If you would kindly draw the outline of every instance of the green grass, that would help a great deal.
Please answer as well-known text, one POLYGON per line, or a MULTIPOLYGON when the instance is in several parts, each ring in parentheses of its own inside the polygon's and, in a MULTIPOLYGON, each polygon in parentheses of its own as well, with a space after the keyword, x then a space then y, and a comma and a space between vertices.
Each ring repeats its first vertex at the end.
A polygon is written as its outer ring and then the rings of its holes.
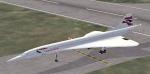
POLYGON ((55 42, 65 40, 70 36, 74 37, 78 37, 82 36, 87 33, 94 30, 99 30, 104 31, 108 28, 104 27, 98 26, 92 24, 74 20, 62 17, 57 16, 55 15, 47 14, 40 12, 35 11, 22 8, 10 5, 8 5, 0 3, 0 56, 8 55, 13 54, 20 53, 24 51, 38 46, 55 42))
POLYGON ((150 3, 150 0, 96 0, 99 1, 111 2, 116 3, 150 3))
POLYGON ((141 58, 140 58, 133 60, 123 63, 112 66, 107 68, 103 69, 88 73, 89 74, 150 74, 150 56, 147 57, 141 58))

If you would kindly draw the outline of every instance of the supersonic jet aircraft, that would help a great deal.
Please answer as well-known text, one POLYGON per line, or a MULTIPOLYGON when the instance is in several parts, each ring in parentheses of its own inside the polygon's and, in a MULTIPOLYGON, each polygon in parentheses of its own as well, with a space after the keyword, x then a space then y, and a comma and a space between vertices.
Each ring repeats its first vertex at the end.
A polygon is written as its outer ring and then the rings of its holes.
MULTIPOLYGON (((138 42, 128 39, 122 36, 123 35, 127 33, 132 29, 140 25, 133 25, 133 18, 131 14, 127 14, 123 19, 119 26, 118 26, 113 30, 105 32, 95 31, 93 31, 89 33, 82 37, 72 39, 59 42, 54 43, 41 46, 31 49, 11 59, 6 62, 8 62, 24 59, 28 59, 41 56, 44 55, 52 53, 55 53, 62 51, 69 50, 78 49, 95 48, 103 48, 98 52, 101 54, 106 53, 106 49, 104 48, 119 47, 131 47, 138 46, 139 44, 138 42)), ((57 53, 56 56, 55 62, 58 62, 57 55, 57 53)))

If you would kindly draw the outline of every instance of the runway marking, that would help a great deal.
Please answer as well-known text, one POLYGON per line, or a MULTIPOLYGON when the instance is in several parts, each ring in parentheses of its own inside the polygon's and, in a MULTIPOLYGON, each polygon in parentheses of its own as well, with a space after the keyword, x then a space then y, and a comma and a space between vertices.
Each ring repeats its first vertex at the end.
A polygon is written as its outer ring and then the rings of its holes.
MULTIPOLYGON (((109 14, 114 15, 121 16, 125 16, 123 15, 116 14, 114 13, 106 12, 94 9, 89 8, 85 8, 86 10, 98 12, 109 14)), ((52 3, 59 4, 58 2, 47 0, 42 0, 40 1, 48 2, 52 3)))
POLYGON ((56 4, 60 4, 58 2, 49 0, 42 0, 40 1, 47 2, 56 4))
MULTIPOLYGON (((87 10, 92 11, 99 12, 107 14, 115 15, 116 16, 125 16, 123 15, 114 13, 108 12, 103 11, 90 8, 84 8, 87 10)), ((52 3, 59 4, 59 3, 55 1, 46 0, 42 0, 40 1, 48 2, 52 3)), ((133 18, 136 19, 138 18, 133 18)))
MULTIPOLYGON (((12 3, 11 3, 4 1, 0 1, 2 3, 13 5, 20 7, 21 7, 33 10, 42 12, 46 13, 60 16, 68 18, 77 20, 86 22, 91 23, 97 25, 105 26, 106 27, 111 28, 115 28, 115 27, 102 24, 93 22, 86 20, 84 20, 72 17, 63 15, 61 14, 54 13, 50 12, 37 9, 25 6, 12 3)), ((138 32, 134 32, 134 33, 146 36, 150 36, 150 35, 138 32)))
POLYGON ((123 15, 118 14, 107 12, 98 10, 89 8, 86 8, 87 10, 92 11, 104 13, 114 15, 121 16, 125 16, 123 15))
POLYGON ((135 32, 135 31, 132 33, 143 35, 149 37, 150 37, 150 35, 148 34, 141 33, 139 32, 135 32))
POLYGON ((77 50, 73 50, 80 54, 84 55, 93 60, 104 63, 104 64, 108 64, 110 63, 104 60, 100 59, 99 59, 94 56, 88 54, 84 52, 77 50))
MULTIPOLYGON (((118 16, 122 17, 126 15, 124 15, 119 14, 108 12, 107 12, 95 9, 87 8, 86 9, 90 11, 99 12, 112 15, 118 16)), ((135 20, 138 19, 134 17, 133 19, 135 20)))
POLYGON ((120 6, 124 6, 125 7, 137 9, 141 10, 150 11, 149 9, 148 9, 137 7, 132 6, 128 5, 123 5, 115 3, 106 2, 100 1, 95 0, 95 2, 99 3, 97 2, 108 4, 120 6))
POLYGON ((84 20, 72 17, 63 15, 61 14, 59 14, 51 12, 41 10, 33 8, 26 6, 16 4, 7 2, 5 1, 0 1, 2 3, 13 5, 20 7, 21 7, 33 10, 42 12, 46 13, 60 16, 68 18, 77 20, 87 22, 92 24, 99 25, 111 28, 113 28, 113 26, 110 26, 98 23, 93 22, 86 20, 84 20))

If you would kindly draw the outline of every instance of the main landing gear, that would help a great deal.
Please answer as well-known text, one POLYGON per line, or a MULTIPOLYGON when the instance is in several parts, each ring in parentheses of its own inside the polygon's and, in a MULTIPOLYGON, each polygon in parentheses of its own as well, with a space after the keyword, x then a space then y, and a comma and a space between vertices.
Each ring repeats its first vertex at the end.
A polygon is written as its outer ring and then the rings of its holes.
POLYGON ((103 54, 107 52, 105 47, 104 47, 98 52, 101 54, 103 54))
POLYGON ((56 62, 60 61, 58 59, 58 54, 56 52, 55 59, 54 61, 56 62))

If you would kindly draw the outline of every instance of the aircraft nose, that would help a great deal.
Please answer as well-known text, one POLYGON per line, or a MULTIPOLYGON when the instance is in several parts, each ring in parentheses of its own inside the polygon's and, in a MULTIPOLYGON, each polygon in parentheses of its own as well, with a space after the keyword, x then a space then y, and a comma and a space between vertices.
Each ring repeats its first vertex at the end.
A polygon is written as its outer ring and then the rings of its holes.
POLYGON ((17 56, 8 60, 7 62, 10 62, 15 61, 21 59, 21 58, 20 54, 19 56, 17 56))

